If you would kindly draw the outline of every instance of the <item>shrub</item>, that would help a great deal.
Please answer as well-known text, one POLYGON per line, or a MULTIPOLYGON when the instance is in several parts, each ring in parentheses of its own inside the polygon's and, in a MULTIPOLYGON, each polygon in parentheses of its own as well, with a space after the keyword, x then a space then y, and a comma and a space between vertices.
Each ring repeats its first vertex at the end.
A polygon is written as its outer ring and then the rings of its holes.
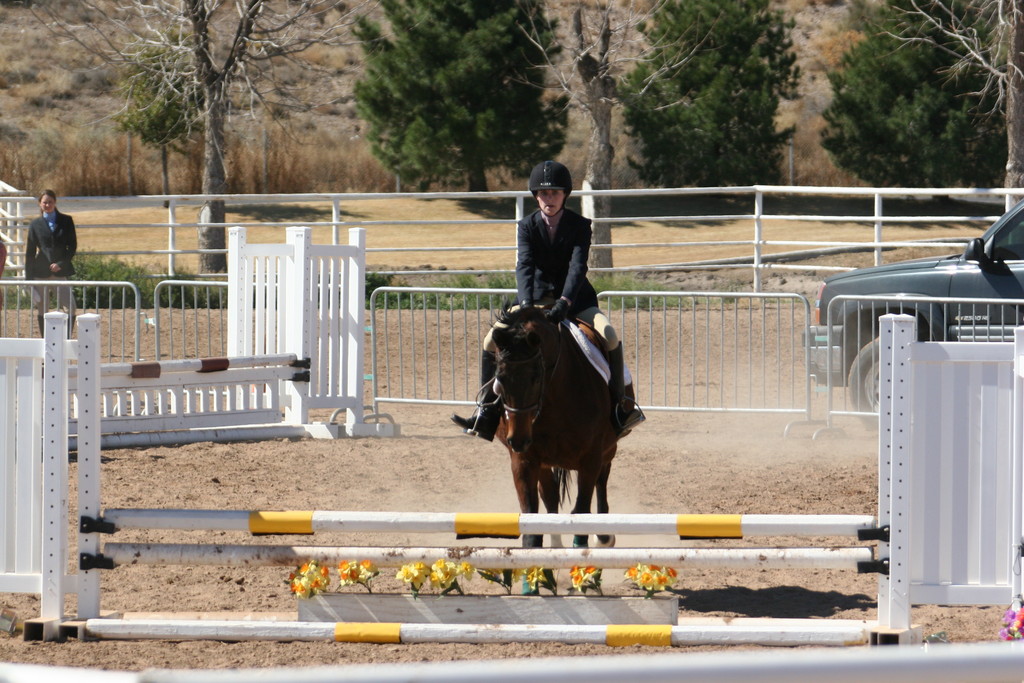
MULTIPOLYGON (((143 267, 130 264, 115 258, 81 251, 76 257, 74 263, 76 273, 75 280, 130 282, 138 288, 140 295, 140 307, 150 309, 153 305, 153 292, 155 285, 148 271, 143 267)), ((82 287, 82 298, 75 297, 84 308, 118 308, 130 306, 134 302, 122 297, 118 291, 106 288, 82 287)))

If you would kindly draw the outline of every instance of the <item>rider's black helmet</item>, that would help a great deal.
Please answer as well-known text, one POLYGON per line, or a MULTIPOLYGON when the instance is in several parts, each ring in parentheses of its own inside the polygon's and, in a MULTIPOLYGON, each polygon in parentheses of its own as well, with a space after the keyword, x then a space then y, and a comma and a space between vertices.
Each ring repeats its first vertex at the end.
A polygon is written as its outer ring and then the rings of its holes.
POLYGON ((541 189, 559 189, 564 190, 567 196, 572 192, 572 180, 570 172, 567 167, 558 162, 548 160, 536 165, 529 176, 529 191, 535 195, 541 189))

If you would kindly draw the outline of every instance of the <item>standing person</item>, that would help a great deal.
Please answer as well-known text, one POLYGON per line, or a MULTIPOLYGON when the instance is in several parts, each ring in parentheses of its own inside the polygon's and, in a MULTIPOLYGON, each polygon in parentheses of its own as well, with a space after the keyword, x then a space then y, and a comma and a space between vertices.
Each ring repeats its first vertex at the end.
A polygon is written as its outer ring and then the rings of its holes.
MULTIPOLYGON (((52 190, 46 189, 38 196, 40 216, 32 221, 29 226, 26 246, 25 265, 25 280, 51 280, 66 281, 75 273, 72 261, 77 251, 77 234, 72 216, 57 211, 57 194, 52 190)), ((44 315, 48 309, 49 287, 35 286, 32 293, 33 302, 36 308, 40 334, 44 333, 44 315)), ((67 310, 70 316, 68 330, 72 328, 75 311, 75 304, 70 286, 56 287, 59 308, 67 310)))
MULTIPOLYGON (((575 318, 592 326, 600 337, 609 360, 610 370, 609 388, 612 405, 611 421, 619 437, 624 436, 646 418, 635 401, 625 395, 624 364, 622 345, 608 318, 599 310, 596 291, 587 278, 588 258, 592 235, 591 221, 567 208, 565 203, 572 190, 572 177, 567 167, 557 161, 543 161, 531 171, 528 188, 538 202, 538 210, 518 222, 516 279, 518 307, 540 306, 546 308, 546 319, 557 324, 568 318, 575 318)), ((481 360, 481 380, 483 392, 476 410, 468 419, 452 414, 451 420, 465 432, 492 441, 502 413, 501 401, 492 388, 496 364, 492 329, 485 337, 481 360)))

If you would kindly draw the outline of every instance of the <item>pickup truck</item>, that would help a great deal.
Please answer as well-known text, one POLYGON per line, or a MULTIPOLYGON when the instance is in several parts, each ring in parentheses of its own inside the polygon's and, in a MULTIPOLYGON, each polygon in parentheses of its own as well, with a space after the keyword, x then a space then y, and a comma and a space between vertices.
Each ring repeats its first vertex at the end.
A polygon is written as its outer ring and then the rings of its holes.
POLYGON ((1000 217, 982 236, 971 239, 962 254, 913 260, 854 270, 829 277, 820 286, 812 314, 813 318, 804 340, 810 352, 810 372, 819 386, 846 387, 850 407, 855 411, 876 412, 878 404, 878 317, 888 313, 902 313, 917 316, 920 340, 959 341, 1012 341, 1013 328, 1024 323, 1024 200, 1000 217), (934 301, 935 297, 954 301, 934 301))

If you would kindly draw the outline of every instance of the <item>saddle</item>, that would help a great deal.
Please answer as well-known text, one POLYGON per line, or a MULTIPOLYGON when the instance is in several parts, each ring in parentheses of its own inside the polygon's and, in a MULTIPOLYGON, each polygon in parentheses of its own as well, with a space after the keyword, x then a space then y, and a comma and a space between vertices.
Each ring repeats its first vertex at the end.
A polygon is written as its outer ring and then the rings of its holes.
MULTIPOLYGON (((570 332, 587 359, 601 376, 605 383, 608 383, 610 376, 610 366, 600 337, 592 326, 580 320, 566 320, 561 322, 570 332)), ((624 368, 625 372, 625 384, 631 384, 631 378, 628 368, 624 368)))

